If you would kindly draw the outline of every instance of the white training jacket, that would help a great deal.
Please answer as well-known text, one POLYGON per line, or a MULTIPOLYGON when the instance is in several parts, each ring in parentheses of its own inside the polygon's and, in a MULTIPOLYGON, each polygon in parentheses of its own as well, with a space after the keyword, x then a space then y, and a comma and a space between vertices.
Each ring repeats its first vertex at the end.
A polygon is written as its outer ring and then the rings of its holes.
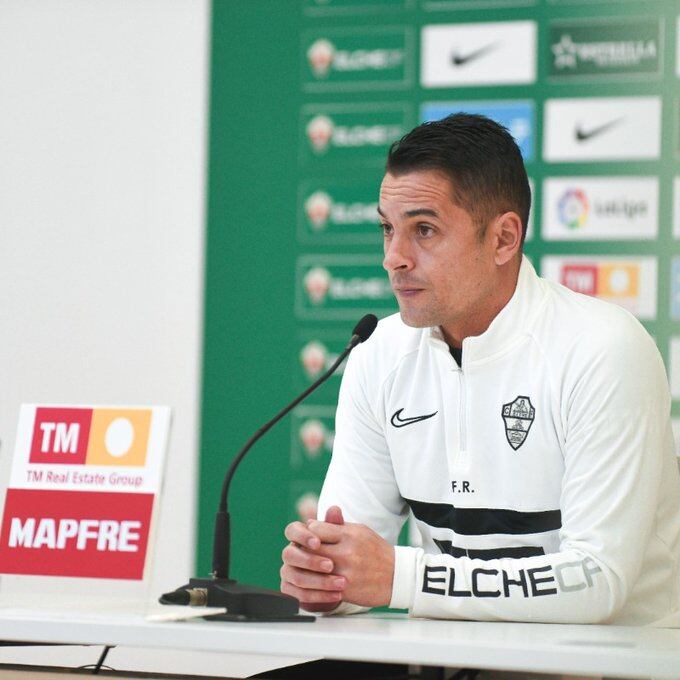
MULTIPOLYGON (((529 260, 523 259, 514 296, 482 335, 463 340, 462 369, 458 367, 438 329, 408 328, 396 314, 381 321, 370 339, 355 349, 348 362, 340 390, 333 455, 320 499, 319 518, 330 505, 340 505, 347 521, 366 524, 394 545, 410 509, 422 539, 422 548, 396 547, 391 608, 408 608, 412 616, 460 619, 674 625, 680 624, 680 481, 669 417, 670 399, 664 367, 654 342, 634 317, 621 308, 571 291, 537 276, 529 260)), ((356 607, 343 603, 335 612, 357 611, 356 607)))

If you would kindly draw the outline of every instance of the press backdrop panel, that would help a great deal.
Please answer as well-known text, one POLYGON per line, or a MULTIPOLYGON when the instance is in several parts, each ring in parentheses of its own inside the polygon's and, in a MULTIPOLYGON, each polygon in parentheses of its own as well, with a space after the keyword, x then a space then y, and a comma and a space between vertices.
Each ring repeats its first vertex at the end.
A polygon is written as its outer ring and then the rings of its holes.
MULTIPOLYGON (((248 3, 220 1, 214 3, 213 35, 206 333, 203 401, 199 571, 209 570, 213 515, 225 466, 251 432, 332 363, 357 319, 368 310, 384 316, 397 309, 380 262, 381 239, 375 209, 388 144, 422 120, 434 120, 457 110, 485 113, 507 126, 522 149, 533 190, 532 229, 524 250, 542 273, 580 291, 620 303, 637 315, 656 340, 669 369, 676 399, 680 399, 680 5, 674 0, 649 0, 643 10, 630 0, 254 0, 248 3)), ((284 523, 313 509, 332 448, 334 407, 340 379, 338 374, 255 449, 235 480, 231 505, 234 527, 234 575, 239 578, 276 587, 284 523)), ((680 402, 674 402, 673 413, 680 416, 680 402)))

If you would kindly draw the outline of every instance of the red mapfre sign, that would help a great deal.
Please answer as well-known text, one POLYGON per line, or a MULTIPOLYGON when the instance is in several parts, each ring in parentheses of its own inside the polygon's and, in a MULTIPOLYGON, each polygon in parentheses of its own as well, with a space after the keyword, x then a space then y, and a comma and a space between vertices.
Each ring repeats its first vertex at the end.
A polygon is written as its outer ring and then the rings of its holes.
POLYGON ((0 539, 0 572, 10 574, 62 576, 142 580, 154 494, 20 489, 8 489, 0 539))

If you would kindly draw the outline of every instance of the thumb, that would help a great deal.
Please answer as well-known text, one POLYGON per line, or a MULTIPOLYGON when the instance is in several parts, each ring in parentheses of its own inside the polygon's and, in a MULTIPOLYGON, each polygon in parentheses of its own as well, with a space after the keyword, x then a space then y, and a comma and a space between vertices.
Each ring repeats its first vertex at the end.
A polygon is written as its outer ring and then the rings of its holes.
POLYGON ((338 506, 331 506, 327 511, 325 517, 325 522, 338 525, 344 525, 344 519, 341 508, 338 506))

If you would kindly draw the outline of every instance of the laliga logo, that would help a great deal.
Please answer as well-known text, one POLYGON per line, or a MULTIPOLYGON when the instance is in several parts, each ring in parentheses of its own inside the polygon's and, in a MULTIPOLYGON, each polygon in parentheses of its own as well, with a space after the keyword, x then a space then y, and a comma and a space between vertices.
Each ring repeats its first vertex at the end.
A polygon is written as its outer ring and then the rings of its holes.
POLYGON ((312 341, 303 348, 300 355, 300 359, 309 378, 313 378, 320 374, 323 369, 325 368, 328 354, 326 347, 322 344, 318 342, 312 341))
POLYGON ((328 433, 322 422, 316 419, 312 419, 304 422, 300 429, 299 434, 300 439, 309 457, 313 459, 317 458, 327 439, 328 433))
POLYGON ((325 151, 332 137, 334 129, 334 125, 330 117, 319 115, 311 119, 307 125, 306 130, 307 134, 315 152, 321 153, 325 151))
POLYGON ((328 194, 322 191, 316 191, 308 197, 305 203, 305 209, 308 219, 316 230, 321 230, 326 226, 332 207, 332 199, 328 194))
POLYGON ((300 496, 296 502, 296 511, 300 519, 305 522, 310 519, 316 519, 318 510, 318 501, 319 499, 317 494, 311 492, 300 496))
POLYGON ((583 227, 587 222, 589 211, 589 203, 586 195, 582 190, 574 189, 570 189, 565 192, 560 199, 558 205, 558 209, 560 221, 566 226, 572 229, 583 227))
POLYGON ((319 304, 323 302, 328 292, 331 280, 330 274, 325 268, 317 267, 308 271, 304 278, 304 285, 309 297, 314 304, 319 304))
POLYGON ((335 47, 331 42, 325 39, 319 39, 310 46, 307 52, 307 58, 316 77, 326 77, 333 62, 335 53, 335 47))

